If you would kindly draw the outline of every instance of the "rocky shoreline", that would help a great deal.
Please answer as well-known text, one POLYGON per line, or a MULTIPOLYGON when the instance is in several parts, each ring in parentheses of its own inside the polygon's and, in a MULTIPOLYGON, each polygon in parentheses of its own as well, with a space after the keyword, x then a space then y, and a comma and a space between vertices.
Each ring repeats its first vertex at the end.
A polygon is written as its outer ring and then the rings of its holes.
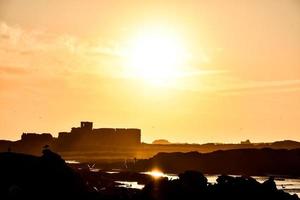
POLYGON ((146 174, 142 174, 132 171, 125 171, 118 173, 108 173, 101 171, 94 171, 88 168, 71 167, 57 154, 45 148, 41 157, 8 152, 0 154, 0 195, 1 199, 92 199, 90 200, 103 199, 146 200, 192 199, 262 199, 295 200, 299 199, 296 195, 292 195, 276 188, 276 185, 272 176, 262 184, 250 177, 235 177, 223 175, 219 176, 215 184, 208 183, 207 179, 201 172, 193 170, 189 170, 179 174, 179 178, 174 180, 168 180, 167 178, 159 177, 154 178, 146 174), (120 187, 116 180, 132 181, 136 181, 146 186, 140 190, 120 187))

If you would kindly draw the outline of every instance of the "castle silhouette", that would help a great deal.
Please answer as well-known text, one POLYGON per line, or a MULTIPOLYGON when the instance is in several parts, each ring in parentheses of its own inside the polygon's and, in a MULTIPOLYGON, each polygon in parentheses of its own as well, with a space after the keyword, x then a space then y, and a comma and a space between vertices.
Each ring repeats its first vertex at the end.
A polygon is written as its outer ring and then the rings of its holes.
POLYGON ((66 159, 72 160, 77 159, 81 159, 82 157, 91 158, 104 159, 137 157, 142 158, 148 158, 160 152, 181 152, 198 151, 203 153, 212 151, 233 149, 256 148, 290 149, 300 148, 300 142, 288 140, 278 141, 271 143, 252 143, 248 140, 240 142, 242 144, 227 144, 217 143, 195 144, 177 143, 157 144, 141 143, 141 130, 136 128, 93 128, 93 122, 82 121, 80 127, 73 127, 70 132, 59 132, 58 137, 54 137, 49 133, 23 133, 20 140, 15 141, 5 140, 0 140, 0 152, 15 152, 32 154, 36 155, 40 155, 41 151, 45 145, 49 146, 51 150, 58 152, 66 159))
POLYGON ((108 148, 125 148, 136 147, 141 144, 141 130, 136 128, 93 128, 93 122, 82 121, 80 127, 73 127, 70 132, 59 132, 57 138, 52 136, 50 133, 44 133, 40 134, 36 133, 23 133, 19 142, 21 144, 25 144, 29 147, 35 147, 44 145, 49 144, 57 150, 61 151, 80 150, 103 149, 108 148))

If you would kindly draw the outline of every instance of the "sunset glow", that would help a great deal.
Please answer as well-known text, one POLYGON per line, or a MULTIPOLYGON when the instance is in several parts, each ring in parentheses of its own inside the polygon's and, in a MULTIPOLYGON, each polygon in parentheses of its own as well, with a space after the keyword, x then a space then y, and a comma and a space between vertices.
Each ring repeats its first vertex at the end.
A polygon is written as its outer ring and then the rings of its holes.
POLYGON ((150 143, 157 139, 164 139, 177 143, 238 143, 247 139, 253 142, 266 142, 282 140, 300 140, 300 108, 300 3, 296 0, 275 1, 271 0, 228 1, 218 0, 213 1, 195 0, 152 1, 126 0, 92 0, 88 2, 83 0, 62 0, 58 2, 47 0, 0 0, 0 117, 1 139, 19 140, 20 132, 49 132, 56 137, 60 131, 67 130, 83 120, 92 121, 102 127, 139 127, 142 131, 142 142, 150 143))
POLYGON ((182 199, 262 199, 295 200, 300 193, 300 0, 106 0, 0 0, 0 196, 12 199, 79 199, 165 200, 182 199))
POLYGON ((166 84, 173 83, 177 77, 181 75, 183 68, 186 63, 187 59, 187 53, 184 46, 182 41, 176 34, 176 33, 165 30, 155 29, 145 30, 132 39, 130 46, 128 50, 128 65, 130 73, 134 76, 144 80, 149 83, 157 85, 162 85, 166 84))

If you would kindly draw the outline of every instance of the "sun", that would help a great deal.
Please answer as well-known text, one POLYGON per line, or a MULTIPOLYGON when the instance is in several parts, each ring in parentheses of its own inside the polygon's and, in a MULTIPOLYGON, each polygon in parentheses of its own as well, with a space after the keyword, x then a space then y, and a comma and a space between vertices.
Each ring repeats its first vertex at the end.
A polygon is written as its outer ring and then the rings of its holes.
POLYGON ((138 78, 142 79, 147 82, 153 84, 159 85, 168 84, 173 84, 180 75, 183 67, 186 61, 187 54, 181 38, 174 32, 164 29, 152 29, 140 32, 130 43, 128 53, 128 59, 127 63, 129 67, 131 74, 138 78))

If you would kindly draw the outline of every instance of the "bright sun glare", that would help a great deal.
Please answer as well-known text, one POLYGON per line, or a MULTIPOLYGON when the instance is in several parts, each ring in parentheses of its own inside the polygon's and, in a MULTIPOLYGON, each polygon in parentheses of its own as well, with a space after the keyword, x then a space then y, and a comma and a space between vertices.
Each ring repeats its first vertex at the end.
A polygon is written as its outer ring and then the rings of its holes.
POLYGON ((131 41, 128 53, 128 64, 131 70, 131 74, 138 78, 140 78, 152 84, 160 85, 169 84, 174 84, 175 79, 181 75, 182 68, 186 61, 187 54, 181 38, 173 32, 167 30, 161 29, 155 29, 142 32, 136 37, 131 41))
POLYGON ((159 178, 164 176, 164 175, 161 171, 157 170, 153 170, 149 172, 147 172, 145 173, 155 178, 159 178))

